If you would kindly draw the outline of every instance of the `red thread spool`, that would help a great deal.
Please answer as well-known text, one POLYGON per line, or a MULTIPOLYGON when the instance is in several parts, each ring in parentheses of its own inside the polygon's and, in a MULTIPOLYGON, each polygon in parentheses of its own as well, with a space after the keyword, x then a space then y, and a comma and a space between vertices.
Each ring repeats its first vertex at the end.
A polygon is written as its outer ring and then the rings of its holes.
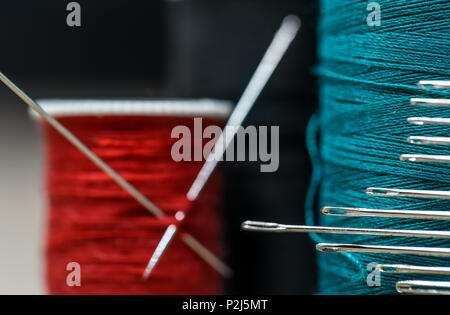
POLYGON ((158 220, 117 185, 48 124, 42 124, 46 148, 47 169, 46 178, 49 209, 46 250, 46 278, 50 294, 217 294, 222 292, 222 277, 179 239, 175 238, 148 280, 142 280, 142 275, 150 258, 168 225, 175 222, 173 217, 177 211, 186 211, 186 218, 180 229, 194 235, 201 243, 220 256, 222 245, 220 240, 221 228, 219 213, 221 183, 220 172, 214 175, 193 205, 186 198, 186 193, 204 162, 174 162, 171 156, 171 147, 178 139, 171 139, 171 130, 178 125, 188 126, 193 131, 193 117, 203 117, 203 127, 210 125, 222 125, 230 110, 228 103, 205 100, 189 102, 153 101, 55 101, 47 100, 38 102, 101 158, 164 211, 169 217, 158 220), (81 286, 69 286, 66 281, 70 271, 65 269, 70 262, 78 262, 81 267, 81 286))

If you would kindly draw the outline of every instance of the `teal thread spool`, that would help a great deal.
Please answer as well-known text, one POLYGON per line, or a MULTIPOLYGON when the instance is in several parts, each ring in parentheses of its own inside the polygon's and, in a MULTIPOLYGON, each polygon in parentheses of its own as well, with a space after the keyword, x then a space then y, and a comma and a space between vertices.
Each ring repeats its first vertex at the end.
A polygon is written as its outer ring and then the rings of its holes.
MULTIPOLYGON (((322 0, 319 28, 319 42, 320 112, 310 125, 308 140, 316 170, 307 205, 307 224, 356 227, 450 230, 450 223, 445 221, 427 221, 407 219, 356 217, 331 217, 318 214, 321 206, 340 206, 385 209, 450 210, 450 200, 431 200, 408 198, 387 198, 367 196, 364 191, 369 187, 379 187, 413 189, 450 190, 450 166, 445 164, 427 163, 412 163, 399 161, 400 154, 409 153, 450 155, 450 148, 443 146, 416 146, 406 143, 406 138, 413 135, 450 136, 450 126, 415 126, 407 123, 407 117, 450 117, 450 108, 411 107, 409 99, 415 97, 450 98, 449 91, 422 90, 416 87, 417 81, 427 79, 450 80, 450 2, 442 0, 419 1, 393 0, 377 1, 381 8, 381 26, 368 26, 366 21, 368 1, 346 0, 322 0), (315 126, 320 132, 320 144, 315 148, 315 126), (315 194, 319 204, 311 207, 315 194)), ((380 286, 368 286, 368 263, 395 263, 426 266, 450 266, 450 259, 400 255, 319 253, 319 293, 330 294, 396 294, 395 283, 400 280, 445 280, 450 281, 450 277, 437 276, 381 274, 380 286)), ((450 247, 448 240, 385 237, 358 235, 312 235, 317 242, 442 247, 450 247)))

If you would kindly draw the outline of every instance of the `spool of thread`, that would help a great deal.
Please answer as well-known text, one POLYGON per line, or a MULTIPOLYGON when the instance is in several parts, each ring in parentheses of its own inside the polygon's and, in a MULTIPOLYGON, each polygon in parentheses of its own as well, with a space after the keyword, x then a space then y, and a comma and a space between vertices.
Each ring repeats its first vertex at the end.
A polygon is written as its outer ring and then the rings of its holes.
MULTIPOLYGON (((321 0, 321 20, 319 24, 319 39, 320 112, 310 125, 308 138, 310 151, 313 155, 315 174, 308 202, 307 224, 354 227, 450 230, 448 221, 426 221, 389 218, 335 217, 323 216, 319 214, 321 206, 341 206, 383 209, 404 209, 449 210, 450 202, 442 200, 425 200, 409 198, 385 198, 366 196, 365 189, 370 186, 392 188, 450 190, 450 169, 445 165, 430 163, 410 163, 398 161, 401 153, 431 154, 450 154, 448 147, 414 146, 406 143, 406 138, 411 135, 448 136, 449 129, 444 126, 412 126, 405 121, 409 117, 449 117, 448 109, 415 107, 411 106, 409 100, 413 97, 450 98, 448 91, 425 91, 416 87, 417 81, 425 79, 449 80, 450 76, 450 62, 448 57, 450 52, 450 5, 449 1, 395 0, 377 1, 381 8, 381 26, 369 26, 366 22, 368 1, 340 0, 321 0), (318 195, 319 204, 312 207, 314 195, 318 195), (320 133, 320 144, 316 147, 316 132, 320 133)), ((405 276, 381 274, 380 285, 368 285, 367 278, 374 269, 367 270, 369 263, 396 263, 429 266, 450 266, 449 259, 401 255, 359 254, 320 254, 318 259, 319 271, 319 293, 336 294, 395 294, 395 281, 416 279, 427 280, 427 276, 405 276)), ((448 244, 446 240, 361 236, 312 235, 317 242, 443 247, 448 244)), ((442 277, 431 276, 430 280, 442 280, 442 277)))
POLYGON ((202 165, 202 161, 187 161, 175 162, 171 155, 171 147, 178 139, 171 138, 172 129, 179 125, 187 126, 193 135, 193 117, 203 117, 203 128, 212 125, 222 126, 230 111, 229 103, 209 100, 195 101, 98 101, 40 100, 39 104, 70 130, 94 152, 166 213, 167 217, 160 219, 154 217, 52 128, 40 120, 46 149, 46 181, 48 205, 46 252, 46 280, 50 294, 216 294, 222 292, 222 277, 176 237, 148 280, 143 280, 142 275, 150 258, 168 225, 175 222, 173 218, 177 211, 186 212, 186 218, 180 230, 193 234, 201 243, 220 256, 222 246, 221 237, 220 210, 221 172, 216 172, 197 200, 192 205, 186 198, 186 194, 202 165), (79 264, 81 281, 79 287, 72 279, 71 261, 79 264))

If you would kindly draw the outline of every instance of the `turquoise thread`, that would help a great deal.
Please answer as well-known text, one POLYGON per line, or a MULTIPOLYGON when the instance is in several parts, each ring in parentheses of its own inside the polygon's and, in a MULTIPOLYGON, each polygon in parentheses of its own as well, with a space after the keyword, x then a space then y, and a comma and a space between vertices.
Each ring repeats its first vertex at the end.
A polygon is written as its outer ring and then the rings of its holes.
MULTIPOLYGON (((417 126, 406 123, 407 117, 450 117, 450 108, 428 108, 409 105, 409 99, 415 97, 450 98, 449 91, 422 90, 415 86, 418 81, 424 79, 450 80, 450 2, 446 0, 393 0, 377 1, 381 6, 381 27, 369 27, 366 22, 368 1, 354 0, 322 0, 319 27, 319 53, 320 110, 308 127, 307 144, 313 161, 314 173, 306 203, 306 224, 358 227, 450 230, 450 223, 445 221, 426 221, 407 219, 340 217, 325 216, 319 213, 321 206, 340 206, 388 209, 417 209, 450 210, 450 201, 406 198, 388 198, 367 196, 364 191, 368 187, 377 187, 450 190, 450 164, 412 163, 399 161, 400 154, 409 153, 450 155, 450 147, 429 145, 421 146, 405 143, 408 136, 450 136, 450 126, 417 126), (321 144, 317 145, 317 131, 321 144), (318 204, 313 203, 317 196, 318 204)), ((320 253, 318 258, 319 274, 319 294, 395 294, 395 281, 417 279, 450 281, 450 277, 434 276, 381 274, 381 287, 369 287, 366 282, 368 272, 365 267, 371 262, 384 263, 397 263, 428 266, 450 266, 450 259, 400 255, 364 254, 329 254, 320 253)), ((357 235, 322 235, 311 235, 316 242, 450 247, 449 240, 386 237, 357 235)))

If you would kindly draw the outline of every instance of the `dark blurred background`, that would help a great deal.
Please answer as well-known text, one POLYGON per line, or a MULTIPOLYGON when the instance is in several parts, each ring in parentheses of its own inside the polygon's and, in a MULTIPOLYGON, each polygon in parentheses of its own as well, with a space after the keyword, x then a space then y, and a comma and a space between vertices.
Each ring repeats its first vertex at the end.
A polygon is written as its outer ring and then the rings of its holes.
MULTIPOLYGON (((302 20, 302 28, 246 120, 245 125, 280 125, 280 167, 276 173, 260 173, 258 163, 223 163, 226 175, 224 214, 227 261, 235 271, 235 276, 228 284, 227 293, 282 294, 313 293, 315 288, 314 248, 307 235, 256 234, 240 231, 240 223, 248 218, 288 223, 304 223, 303 205, 310 174, 310 164, 305 145, 305 130, 308 119, 317 106, 316 81, 311 70, 315 64, 316 36, 315 29, 317 6, 315 0, 132 0, 79 0, 82 10, 82 26, 71 28, 66 25, 68 0, 15 0, 2 3, 0 11, 0 69, 34 98, 51 97, 83 98, 146 97, 217 98, 237 102, 284 17, 289 14, 297 14, 302 20)), ((0 221, 5 233, 17 233, 14 246, 5 240, 0 241, 0 250, 5 253, 0 262, 0 293, 22 292, 37 293, 42 287, 33 283, 41 279, 41 262, 32 263, 39 257, 43 227, 41 191, 35 190, 40 184, 41 153, 36 130, 28 117, 26 106, 4 87, 0 85, 0 172, 0 221), (30 204, 39 210, 29 210, 30 204)))

